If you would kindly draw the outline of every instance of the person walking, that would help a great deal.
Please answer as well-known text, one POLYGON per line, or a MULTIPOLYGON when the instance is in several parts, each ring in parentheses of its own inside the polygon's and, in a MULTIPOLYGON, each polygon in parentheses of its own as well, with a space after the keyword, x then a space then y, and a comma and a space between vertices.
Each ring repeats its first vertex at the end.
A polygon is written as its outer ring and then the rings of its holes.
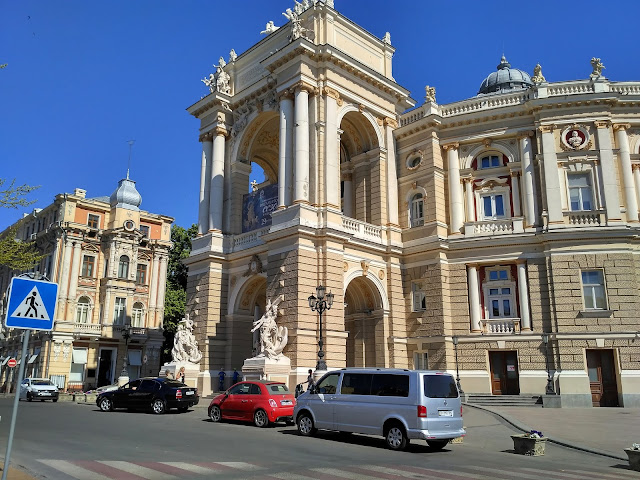
POLYGON ((310 390, 312 386, 315 386, 315 381, 313 377, 313 373, 312 369, 309 369, 308 371, 308 375, 306 383, 308 384, 308 386, 307 390, 310 390))
POLYGON ((218 372, 219 380, 219 390, 220 392, 224 391, 224 383, 226 374, 224 371, 223 367, 221 367, 219 374, 218 372))
POLYGON ((239 380, 239 372, 234 367, 233 377, 232 377, 234 386, 239 380))

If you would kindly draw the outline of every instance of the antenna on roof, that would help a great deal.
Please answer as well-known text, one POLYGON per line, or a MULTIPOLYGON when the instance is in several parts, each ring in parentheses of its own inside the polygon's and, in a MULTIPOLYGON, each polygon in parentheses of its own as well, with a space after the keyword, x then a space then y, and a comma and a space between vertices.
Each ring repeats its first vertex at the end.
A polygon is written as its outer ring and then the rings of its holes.
POLYGON ((126 175, 127 180, 129 179, 129 175, 131 160, 132 147, 135 142, 135 140, 128 140, 127 142, 129 145, 129 155, 127 173, 127 177, 126 175))

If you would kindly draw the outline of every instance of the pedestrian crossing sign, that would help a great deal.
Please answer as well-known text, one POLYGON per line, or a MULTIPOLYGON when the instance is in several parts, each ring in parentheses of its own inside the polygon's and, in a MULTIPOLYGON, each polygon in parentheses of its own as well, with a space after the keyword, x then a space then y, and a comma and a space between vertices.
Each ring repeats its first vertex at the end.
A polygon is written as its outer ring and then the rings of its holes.
POLYGON ((11 283, 5 322, 6 327, 11 328, 42 330, 52 330, 57 301, 58 284, 40 280, 35 280, 26 278, 14 277, 11 283))

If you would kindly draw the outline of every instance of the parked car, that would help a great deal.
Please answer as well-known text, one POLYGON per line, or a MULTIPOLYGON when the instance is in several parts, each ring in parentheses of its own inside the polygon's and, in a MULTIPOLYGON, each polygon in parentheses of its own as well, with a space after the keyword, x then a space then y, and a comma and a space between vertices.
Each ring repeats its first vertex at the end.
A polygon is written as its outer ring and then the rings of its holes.
POLYGON ((424 439, 433 450, 441 450, 450 440, 466 435, 463 428, 461 399, 452 375, 444 372, 373 368, 369 369, 347 368, 339 371, 328 372, 308 391, 298 396, 294 412, 299 434, 305 437, 314 434, 318 428, 343 432, 382 435, 385 439, 388 447, 394 450, 403 450, 412 439, 424 439))
POLYGON ((289 424, 293 424, 293 413, 295 402, 295 398, 284 383, 272 381, 244 381, 234 385, 224 393, 216 397, 211 401, 208 411, 210 419, 214 422, 219 422, 223 419, 229 419, 247 421, 252 421, 258 427, 266 427, 271 423, 283 421, 289 424))
POLYGON ((99 387, 95 389, 95 393, 99 394, 105 392, 116 390, 120 387, 118 383, 113 383, 115 384, 106 385, 99 387))
POLYGON ((30 402, 35 399, 43 402, 46 400, 51 400, 54 402, 58 402, 59 392, 57 386, 52 383, 49 379, 43 378, 25 378, 20 385, 19 399, 25 399, 30 402))
POLYGON ((121 408, 145 410, 149 409, 156 414, 162 414, 172 408, 176 408, 181 412, 185 412, 191 407, 199 403, 199 398, 197 388, 190 387, 179 381, 162 377, 160 378, 143 378, 132 381, 115 390, 104 392, 98 395, 96 402, 101 411, 111 411, 115 408, 121 408))

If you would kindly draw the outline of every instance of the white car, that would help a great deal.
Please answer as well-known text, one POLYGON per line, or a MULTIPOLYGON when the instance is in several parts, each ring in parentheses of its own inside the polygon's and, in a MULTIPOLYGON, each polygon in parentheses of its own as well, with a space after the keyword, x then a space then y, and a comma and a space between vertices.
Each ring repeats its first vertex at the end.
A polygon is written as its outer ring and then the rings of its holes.
POLYGON ((20 388, 19 399, 25 399, 30 402, 35 399, 43 402, 46 400, 51 400, 54 402, 58 402, 59 392, 57 386, 52 383, 49 379, 43 378, 27 378, 22 381, 20 388))

